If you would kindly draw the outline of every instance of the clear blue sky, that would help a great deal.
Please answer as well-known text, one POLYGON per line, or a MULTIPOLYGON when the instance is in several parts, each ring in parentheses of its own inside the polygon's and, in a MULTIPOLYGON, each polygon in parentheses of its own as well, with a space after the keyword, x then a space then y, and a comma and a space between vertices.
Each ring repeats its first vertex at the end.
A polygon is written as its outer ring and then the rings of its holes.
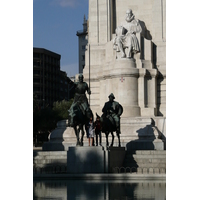
POLYGON ((61 55, 61 70, 66 71, 69 77, 78 73, 78 38, 75 31, 82 30, 83 19, 84 15, 88 18, 88 0, 33 0, 33 46, 47 49, 61 55))

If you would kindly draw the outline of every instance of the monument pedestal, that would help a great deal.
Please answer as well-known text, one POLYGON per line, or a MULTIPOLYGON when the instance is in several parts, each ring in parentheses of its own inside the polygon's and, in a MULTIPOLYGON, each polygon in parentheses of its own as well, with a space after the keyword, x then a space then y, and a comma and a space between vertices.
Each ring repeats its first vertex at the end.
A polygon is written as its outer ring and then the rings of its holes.
MULTIPOLYGON (((152 118, 148 117, 122 117, 120 121, 121 127, 121 132, 120 136, 121 142, 121 146, 127 148, 127 150, 165 150, 165 117, 154 117, 155 125, 152 125, 152 118)), ((49 141, 44 143, 43 147, 43 151, 67 151, 69 147, 76 146, 76 138, 74 130, 72 127, 67 127, 67 120, 62 120, 57 123, 57 128, 52 131, 49 137, 49 141)), ((88 140, 85 132, 83 143, 84 141, 84 147, 88 147, 88 140)), ((106 147, 106 138, 104 133, 102 133, 102 145, 106 147)), ((115 139, 114 140, 114 147, 118 147, 118 140, 114 132, 115 139)), ((110 143, 112 139, 110 133, 108 139, 110 143)))
MULTIPOLYGON (((154 119, 149 117, 122 117, 120 122, 121 126, 121 135, 120 133, 121 146, 125 146, 127 151, 142 150, 164 150, 166 149, 165 144, 165 118, 161 117, 154 117, 154 119)), ((114 146, 118 146, 118 141, 116 136, 115 138, 114 142, 114 146)), ((109 136, 109 140, 111 140, 111 136, 109 136)))
POLYGON ((165 149, 164 145, 165 146, 163 141, 158 139, 153 140, 149 140, 141 139, 139 140, 135 140, 128 142, 126 146, 127 150, 128 151, 135 152, 133 151, 140 150, 163 150, 165 149))
POLYGON ((125 147, 109 147, 107 151, 108 151, 108 172, 114 172, 114 168, 118 167, 120 168, 123 164, 125 156, 125 147))
POLYGON ((44 143, 42 149, 44 151, 67 151, 69 146, 75 146, 77 141, 76 138, 74 130, 72 127, 67 127, 67 120, 62 120, 57 123, 57 128, 50 133, 49 137, 49 141, 44 143))
POLYGON ((104 173, 105 171, 105 155, 104 148, 102 147, 95 147, 91 146, 89 147, 70 147, 68 148, 67 157, 67 172, 71 174, 86 173, 104 173))
POLYGON ((67 154, 67 172, 71 174, 86 173, 110 173, 112 172, 114 167, 121 167, 123 163, 125 155, 125 148, 123 147, 110 147, 108 148, 91 146, 89 147, 69 147, 67 154))
MULTIPOLYGON (((101 110, 104 104, 104 103, 108 101, 108 95, 112 93, 114 94, 116 101, 120 103, 123 107, 123 117, 133 117, 140 116, 140 108, 138 104, 138 85, 139 69, 136 68, 135 59, 120 58, 111 63, 107 63, 103 68, 102 72, 98 73, 98 77, 96 78, 100 80, 99 91, 100 105, 101 110)), ((91 103, 91 108, 95 113, 96 111, 95 109, 92 105, 97 105, 98 103, 96 100, 92 102, 91 103)), ((92 85, 93 87, 93 83, 91 80, 91 91, 93 90, 92 85)), ((98 91, 96 88, 94 90, 98 91)))

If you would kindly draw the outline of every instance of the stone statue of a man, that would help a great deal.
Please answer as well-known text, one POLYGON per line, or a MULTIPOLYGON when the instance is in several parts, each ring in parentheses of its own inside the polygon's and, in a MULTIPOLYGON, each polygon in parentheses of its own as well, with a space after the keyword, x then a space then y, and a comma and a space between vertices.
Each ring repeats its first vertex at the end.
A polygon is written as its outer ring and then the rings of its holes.
POLYGON ((128 9, 126 12, 126 17, 125 22, 123 22, 120 26, 116 28, 115 33, 116 31, 116 36, 113 41, 114 45, 114 50, 115 48, 117 52, 121 52, 121 57, 123 58, 127 57, 128 58, 133 58, 132 53, 138 53, 140 50, 138 40, 135 34, 142 31, 142 29, 138 20, 136 19, 135 18, 134 14, 133 14, 131 9, 128 9), (126 56, 124 48, 128 48, 128 52, 126 56))

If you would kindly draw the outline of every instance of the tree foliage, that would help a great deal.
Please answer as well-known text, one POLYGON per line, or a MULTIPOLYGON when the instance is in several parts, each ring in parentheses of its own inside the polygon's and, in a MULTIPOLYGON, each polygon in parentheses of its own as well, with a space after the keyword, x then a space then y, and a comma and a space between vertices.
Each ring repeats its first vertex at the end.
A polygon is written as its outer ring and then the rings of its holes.
POLYGON ((57 122, 64 119, 68 119, 68 111, 71 105, 73 100, 68 101, 64 100, 59 102, 54 102, 53 107, 54 108, 47 107, 40 109, 34 96, 33 103, 33 131, 34 133, 43 132, 50 132, 56 128, 56 126, 57 122))
POLYGON ((63 100, 59 102, 57 101, 58 102, 54 102, 53 106, 53 110, 56 116, 57 116, 57 120, 68 119, 68 111, 73 101, 72 99, 69 101, 63 100))

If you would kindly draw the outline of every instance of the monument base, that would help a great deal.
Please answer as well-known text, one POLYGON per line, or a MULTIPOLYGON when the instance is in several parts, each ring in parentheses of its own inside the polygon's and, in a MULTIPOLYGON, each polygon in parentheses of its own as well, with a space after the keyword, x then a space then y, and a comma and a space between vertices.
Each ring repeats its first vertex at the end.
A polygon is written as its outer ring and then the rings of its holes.
POLYGON ((128 152, 129 151, 134 152, 134 151, 139 150, 164 150, 165 148, 164 142, 161 140, 157 139, 155 140, 136 140, 128 142, 126 146, 128 152))
MULTIPOLYGON (((165 118, 161 117, 154 117, 154 119, 149 117, 142 117, 126 118, 122 117, 121 120, 121 135, 120 133, 121 146, 127 147, 126 148, 126 150, 132 150, 130 149, 137 150, 165 150, 166 148, 165 143, 166 139, 165 132, 165 118)), ((116 137, 115 138, 114 142, 114 146, 118 146, 118 141, 116 137)), ((111 140, 111 136, 109 134, 109 140, 111 140)))
POLYGON ((42 149, 44 151, 67 151, 69 146, 75 146, 77 141, 74 130, 72 127, 68 127, 67 124, 67 120, 62 120, 57 123, 57 128, 50 133, 49 137, 49 141, 44 143, 42 149))
POLYGON ((111 147, 107 148, 101 147, 95 147, 91 146, 89 147, 69 147, 67 154, 67 173, 71 174, 92 173, 110 173, 112 172, 114 167, 121 167, 123 164, 124 159, 125 155, 125 148, 123 147, 111 147))
POLYGON ((108 150, 108 172, 114 172, 114 168, 118 167, 119 169, 123 164, 126 152, 125 149, 125 147, 109 147, 108 150))
MULTIPOLYGON (((131 149, 142 150, 165 150, 166 148, 165 143, 166 139, 165 130, 165 117, 154 117, 153 119, 149 117, 122 117, 120 121, 121 127, 121 131, 120 138, 122 147, 126 147, 128 151, 127 144, 131 149), (130 146, 131 143, 131 148, 130 146)), ((68 151, 68 148, 71 147, 76 146, 76 138, 75 133, 73 128, 67 126, 66 120, 63 120, 57 123, 57 128, 51 132, 49 137, 49 141, 44 143, 43 147, 43 151, 68 151)), ((102 133, 102 146, 106 147, 106 138, 104 133, 102 133)), ((85 133, 83 141, 84 142, 83 146, 88 148, 88 140, 85 133)), ((113 146, 118 148, 118 140, 115 132, 114 134, 115 137, 113 146)), ((111 133, 108 137, 109 144, 112 140, 111 133)), ((94 138, 95 144, 96 146, 96 138, 94 138)))
POLYGON ((67 142, 63 141, 47 141, 49 142, 45 142, 42 147, 42 150, 45 151, 68 151, 68 148, 71 146, 75 146, 76 141, 74 141, 74 145, 72 142, 71 144, 67 142))
POLYGON ((105 171, 105 162, 104 164, 105 159, 105 155, 104 148, 102 147, 69 147, 69 149, 67 153, 67 172, 71 174, 86 173, 104 173, 105 171))

